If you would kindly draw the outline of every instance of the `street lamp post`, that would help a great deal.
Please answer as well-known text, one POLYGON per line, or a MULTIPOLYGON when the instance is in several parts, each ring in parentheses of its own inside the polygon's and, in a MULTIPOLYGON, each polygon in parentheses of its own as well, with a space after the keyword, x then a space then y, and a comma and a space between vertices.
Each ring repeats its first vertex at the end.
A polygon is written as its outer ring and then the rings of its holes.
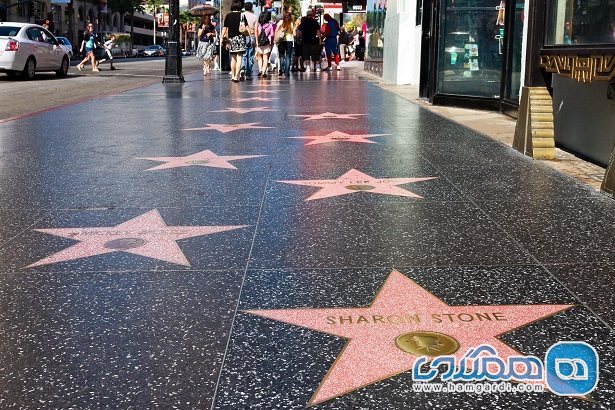
POLYGON ((179 44, 179 0, 170 0, 169 5, 169 29, 168 44, 165 65, 165 75, 162 81, 164 83, 181 83, 185 82, 182 72, 181 50, 179 44))

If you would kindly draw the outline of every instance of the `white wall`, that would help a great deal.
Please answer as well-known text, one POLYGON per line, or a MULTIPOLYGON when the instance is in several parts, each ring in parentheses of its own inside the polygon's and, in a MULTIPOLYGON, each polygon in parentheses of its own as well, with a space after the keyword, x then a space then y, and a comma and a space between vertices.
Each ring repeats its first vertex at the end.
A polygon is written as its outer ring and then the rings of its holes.
POLYGON ((400 85, 404 84, 419 85, 420 71, 421 26, 416 26, 416 0, 397 0, 388 2, 387 16, 385 22, 383 68, 383 79, 388 82, 400 85))

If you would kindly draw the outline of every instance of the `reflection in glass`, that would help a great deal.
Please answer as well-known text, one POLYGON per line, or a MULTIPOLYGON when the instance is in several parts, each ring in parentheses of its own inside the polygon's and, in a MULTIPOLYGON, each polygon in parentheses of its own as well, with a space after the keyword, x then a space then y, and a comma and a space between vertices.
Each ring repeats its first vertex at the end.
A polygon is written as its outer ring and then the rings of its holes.
POLYGON ((547 34, 547 45, 553 45, 598 44, 615 43, 615 0, 554 0, 549 4, 547 34))
POLYGON ((524 8, 525 4, 524 0, 515 0, 514 20, 512 30, 512 46, 510 51, 511 55, 511 65, 508 79, 509 83, 508 91, 506 97, 510 100, 518 102, 521 83, 521 59, 523 34, 524 8))
POLYGON ((438 70, 438 93, 498 98, 500 93, 505 16, 504 1, 496 0, 446 0, 445 6, 440 17, 441 21, 440 44, 438 70))

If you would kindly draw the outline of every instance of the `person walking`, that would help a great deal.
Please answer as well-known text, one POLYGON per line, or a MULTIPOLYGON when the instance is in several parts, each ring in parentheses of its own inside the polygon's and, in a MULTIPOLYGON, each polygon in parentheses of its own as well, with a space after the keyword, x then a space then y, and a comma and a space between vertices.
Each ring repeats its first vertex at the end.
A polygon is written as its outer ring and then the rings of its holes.
POLYGON ((246 2, 244 6, 244 15, 251 34, 245 37, 246 43, 246 50, 243 56, 242 65, 245 71, 245 79, 249 81, 252 80, 256 43, 255 34, 256 25, 258 21, 258 17, 253 12, 253 2, 246 2))
POLYGON ((348 61, 348 45, 350 40, 350 36, 346 30, 345 26, 341 25, 340 31, 338 39, 338 43, 340 52, 340 56, 342 61, 348 61))
POLYGON ((303 58, 302 65, 300 71, 306 71, 306 67, 303 65, 307 62, 312 62, 312 70, 316 72, 316 65, 319 60, 320 62, 320 30, 319 23, 316 21, 313 9, 308 9, 306 15, 302 20, 297 30, 301 31, 303 58))
POLYGON ((111 35, 111 36, 103 45, 104 50, 105 52, 106 58, 100 60, 96 63, 96 67, 105 62, 105 61, 109 61, 110 63, 110 70, 116 70, 116 69, 113 64, 113 60, 112 49, 116 47, 115 43, 116 39, 115 35, 111 35))
POLYGON ((268 11, 260 14, 259 19, 259 23, 257 24, 255 33, 257 45, 256 50, 256 56, 259 67, 259 77, 266 78, 269 64, 269 55, 272 47, 274 30, 270 21, 271 19, 271 15, 268 11))
POLYGON ((301 32, 297 29, 301 22, 301 18, 297 18, 294 23, 295 32, 294 39, 294 53, 292 63, 292 67, 291 71, 296 72, 301 69, 298 67, 303 67, 302 56, 303 51, 302 44, 302 39, 301 32))
POLYGON ((203 16, 203 22, 198 32, 199 41, 200 41, 197 51, 196 56, 203 64, 203 75, 206 76, 211 73, 211 62, 215 48, 216 30, 211 21, 211 16, 203 16))
POLYGON ((339 23, 328 14, 326 13, 323 17, 325 21, 324 29, 324 44, 327 63, 327 67, 323 70, 332 71, 332 64, 334 65, 336 70, 339 70, 339 53, 337 39, 340 29, 339 23))
POLYGON ((222 36, 227 42, 226 48, 228 49, 231 56, 231 80, 234 82, 239 82, 239 76, 241 68, 241 59, 246 50, 244 34, 240 33, 239 27, 242 21, 247 27, 247 21, 245 17, 241 12, 243 5, 241 0, 233 0, 231 7, 231 12, 225 16, 222 36))
POLYGON ((93 72, 98 72, 99 70, 96 65, 96 60, 94 54, 94 49, 96 45, 96 36, 94 32, 94 28, 92 23, 88 23, 84 32, 84 38, 81 44, 80 51, 81 53, 85 52, 85 58, 77 65, 77 69, 81 72, 84 68, 84 64, 88 61, 91 61, 92 69, 93 72))
POLYGON ((279 75, 283 78, 290 77, 290 71, 293 60, 294 36, 295 32, 293 18, 291 13, 286 13, 283 17, 282 22, 278 24, 274 38, 276 39, 276 43, 278 47, 278 51, 280 55, 281 67, 279 75))

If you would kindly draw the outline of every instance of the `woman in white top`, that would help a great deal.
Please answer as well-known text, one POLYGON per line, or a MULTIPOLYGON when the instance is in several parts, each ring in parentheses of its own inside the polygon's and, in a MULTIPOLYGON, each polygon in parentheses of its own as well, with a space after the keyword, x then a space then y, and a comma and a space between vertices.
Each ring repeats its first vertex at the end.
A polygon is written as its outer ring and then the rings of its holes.
POLYGON ((294 44, 295 26, 293 22, 292 13, 288 12, 284 16, 282 22, 278 24, 274 38, 275 37, 278 48, 279 56, 281 63, 280 77, 284 78, 286 77, 290 77, 290 72, 292 61, 294 44))

